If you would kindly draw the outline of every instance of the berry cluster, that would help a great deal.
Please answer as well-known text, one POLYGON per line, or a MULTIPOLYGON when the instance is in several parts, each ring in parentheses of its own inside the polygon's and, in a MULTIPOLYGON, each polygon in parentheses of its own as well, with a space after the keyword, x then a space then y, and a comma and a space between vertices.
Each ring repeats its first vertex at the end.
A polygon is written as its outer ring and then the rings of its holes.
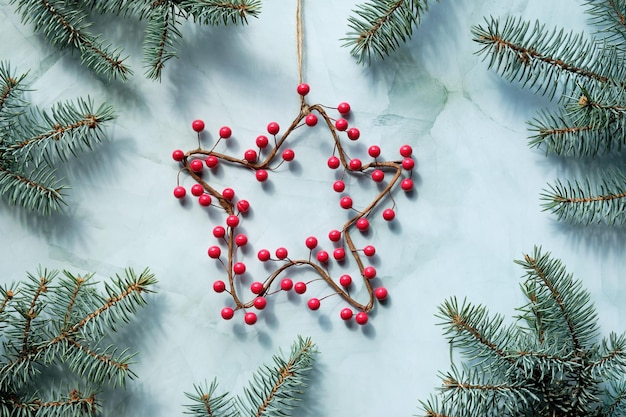
POLYGON ((361 134, 358 128, 349 126, 347 116, 351 110, 350 105, 344 101, 336 107, 327 107, 319 104, 309 105, 304 98, 310 91, 309 85, 302 83, 296 88, 301 100, 300 112, 283 134, 279 136, 280 126, 275 122, 268 123, 266 130, 273 140, 264 134, 256 138, 256 147, 245 150, 242 159, 215 151, 219 141, 231 139, 232 129, 226 126, 219 129, 219 138, 210 150, 203 149, 200 143, 200 133, 206 128, 203 120, 193 120, 192 127, 198 136, 198 148, 187 152, 175 150, 171 157, 181 165, 174 196, 179 199, 186 198, 187 191, 180 183, 180 172, 187 172, 195 181, 190 191, 201 206, 221 208, 226 214, 225 225, 214 226, 213 235, 221 244, 209 246, 208 256, 223 264, 228 280, 217 279, 212 285, 216 293, 229 293, 235 305, 221 309, 221 316, 227 320, 233 318, 237 310, 244 310, 244 323, 253 325, 258 318, 254 310, 263 310, 267 305, 268 296, 293 290, 296 294, 306 294, 307 286, 316 281, 324 281, 333 292, 323 298, 310 298, 307 303, 309 309, 318 311, 323 300, 332 295, 339 295, 349 306, 340 310, 340 318, 346 321, 353 320, 362 326, 368 322, 368 314, 373 308, 376 300, 385 300, 389 294, 385 287, 375 286, 377 274, 375 267, 367 264, 367 259, 375 255, 376 249, 371 244, 357 249, 351 233, 366 232, 370 227, 370 218, 387 196, 393 204, 381 211, 384 221, 394 221, 396 214, 392 190, 399 184, 402 190, 409 192, 413 189, 412 171, 415 165, 410 145, 403 145, 399 150, 401 158, 393 161, 380 160, 381 148, 374 144, 367 149, 372 160, 367 162, 347 156, 341 137, 345 135, 350 142, 358 140, 361 134), (252 295, 249 301, 243 300, 236 284, 237 277, 246 273, 246 266, 238 249, 248 244, 248 236, 237 231, 242 219, 251 207, 246 199, 235 199, 235 190, 227 187, 220 192, 205 181, 205 173, 224 163, 244 167, 252 171, 259 182, 267 181, 270 173, 283 163, 295 160, 295 151, 284 146, 291 133, 302 126, 316 127, 320 118, 325 122, 334 141, 333 153, 326 164, 331 170, 344 169, 333 184, 334 191, 340 194, 339 207, 355 212, 340 230, 334 229, 327 234, 335 248, 331 253, 318 247, 318 239, 311 235, 304 242, 309 254, 308 259, 291 259, 285 247, 277 248, 273 253, 263 248, 256 253, 260 262, 274 262, 276 268, 262 281, 254 281, 249 288, 252 295), (346 175, 366 175, 381 186, 377 195, 364 209, 356 210, 352 198, 344 193, 346 185, 342 178, 346 175), (353 256, 370 298, 364 305, 349 294, 354 279, 346 273, 335 279, 329 273, 328 264, 332 259, 341 264, 349 256, 353 256), (292 267, 306 267, 313 270, 319 277, 309 282, 295 282, 282 274, 292 267), (329 117, 327 109, 337 110, 338 118, 329 117))

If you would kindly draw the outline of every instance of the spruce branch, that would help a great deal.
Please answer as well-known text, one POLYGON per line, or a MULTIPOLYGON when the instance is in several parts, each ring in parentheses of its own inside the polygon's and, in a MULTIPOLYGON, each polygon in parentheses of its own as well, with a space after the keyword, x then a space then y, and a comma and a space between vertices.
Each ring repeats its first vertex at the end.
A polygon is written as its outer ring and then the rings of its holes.
POLYGON ((371 0, 358 6, 348 20, 350 30, 344 40, 344 46, 351 47, 351 54, 356 57, 358 63, 369 63, 373 57, 384 58, 412 36, 413 28, 419 25, 421 17, 428 9, 427 0, 371 0))
MULTIPOLYGON (((623 152, 626 139, 626 68, 623 64, 626 57, 625 24, 626 0, 587 0, 588 11, 592 16, 591 22, 600 29, 594 38, 556 28, 548 31, 540 22, 532 23, 511 17, 501 20, 494 18, 486 19, 486 24, 476 26, 472 29, 474 40, 481 45, 478 53, 488 60, 488 65, 510 81, 519 81, 523 87, 527 87, 550 98, 559 97, 560 109, 543 111, 529 123, 529 147, 545 148, 545 153, 580 159, 612 156, 623 152)), ((572 223, 616 225, 623 224, 625 220, 626 177, 615 167, 610 166, 595 180, 577 179, 548 185, 541 195, 544 210, 550 211, 560 220, 572 223)))
POLYGON ((626 335, 613 334, 599 341, 598 319, 590 295, 572 275, 567 273, 561 261, 536 247, 532 254, 525 254, 522 260, 515 261, 526 270, 521 288, 527 300, 514 324, 503 330, 505 343, 498 349, 506 354, 507 361, 480 360, 476 352, 484 351, 485 338, 475 337, 468 326, 459 326, 459 316, 464 316, 462 323, 501 323, 501 316, 497 315, 490 319, 482 306, 474 306, 466 302, 456 311, 464 313, 442 315, 441 311, 450 311, 449 300, 440 306, 438 315, 454 349, 459 349, 463 360, 461 369, 453 365, 451 371, 441 374, 442 383, 437 394, 420 403, 425 415, 431 417, 456 416, 539 416, 552 417, 556 415, 573 417, 594 416, 622 416, 626 397, 625 358, 626 335))
POLYGON ((242 25, 248 23, 248 17, 258 17, 261 9, 261 0, 232 0, 228 1, 222 0, 182 0, 179 5, 180 8, 191 15, 194 21, 206 25, 228 25, 229 23, 242 25))
POLYGON ((17 12, 21 14, 23 23, 32 23, 36 32, 41 32, 50 43, 59 48, 72 48, 80 54, 81 61, 95 72, 113 78, 125 79, 133 73, 124 64, 125 58, 120 58, 121 54, 119 50, 112 49, 110 45, 103 45, 97 36, 92 35, 89 31, 90 23, 86 21, 87 17, 86 11, 76 7, 76 2, 71 2, 55 0, 11 0, 11 4, 17 4, 17 12))
POLYGON ((567 181, 563 182, 557 180, 541 193, 543 210, 552 212, 560 220, 585 224, 597 224, 620 225, 626 223, 626 175, 616 170, 608 170, 604 177, 596 182, 588 178, 581 180, 567 181))
POLYGON ((184 19, 191 19, 198 24, 246 24, 248 17, 257 17, 260 11, 261 0, 138 0, 133 1, 121 0, 102 1, 94 0, 11 0, 11 4, 16 4, 16 10, 22 17, 23 23, 33 23, 35 31, 42 34, 52 45, 62 49, 67 48, 79 54, 81 62, 96 73, 112 79, 126 80, 134 73, 125 63, 126 57, 122 58, 122 49, 113 46, 99 35, 94 35, 89 31, 92 24, 91 15, 98 14, 133 18, 139 21, 147 21, 143 45, 143 60, 147 68, 146 76, 151 79, 160 80, 165 62, 176 56, 175 46, 182 37, 179 27, 184 19))
POLYGON ((59 161, 64 162, 71 156, 79 156, 80 152, 92 149, 94 145, 104 141, 105 137, 103 127, 114 118, 112 107, 103 104, 97 107, 90 98, 54 104, 49 112, 33 107, 24 98, 26 73, 18 76, 10 69, 9 64, 0 62, 0 91, 3 91, 0 103, 0 193, 10 204, 17 205, 44 214, 58 210, 64 205, 63 192, 67 186, 57 177, 54 165, 59 161))
POLYGON ((94 396, 102 385, 122 386, 136 375, 129 367, 135 354, 106 342, 109 335, 122 323, 128 323, 139 307, 145 303, 143 294, 151 292, 156 279, 147 269, 138 275, 131 269, 127 269, 123 278, 116 276, 105 295, 100 294, 91 274, 82 277, 73 275, 66 271, 59 277, 58 271, 39 269, 37 274, 27 274, 27 280, 0 290, 3 300, 0 311, 0 326, 3 330, 3 340, 0 358, 0 411, 6 416, 78 416, 93 415, 100 408, 94 396), (47 395, 42 395, 41 375, 45 376, 51 367, 66 367, 77 379, 68 381, 76 386, 72 388, 49 387, 47 395), (103 322, 97 326, 108 327, 107 331, 91 331, 93 322, 103 322))
POLYGON ((609 45, 603 46, 585 39, 583 34, 567 33, 562 29, 554 29, 550 32, 538 20, 534 24, 517 18, 509 17, 502 23, 494 17, 486 21, 486 26, 477 25, 472 28, 473 40, 481 45, 478 54, 489 58, 488 66, 501 73, 508 80, 521 82, 523 86, 552 98, 558 92, 562 92, 567 88, 584 81, 594 81, 626 88, 626 74, 623 67, 621 57, 614 48, 609 45))
POLYGON ((308 338, 299 337, 292 345, 290 353, 287 357, 281 352, 273 356, 273 365, 264 365, 259 368, 250 382, 250 386, 244 390, 244 396, 229 397, 228 394, 215 395, 218 383, 214 380, 208 388, 207 384, 194 386, 196 393, 184 393, 194 403, 184 406, 188 409, 184 414, 190 414, 196 417, 238 417, 242 416, 259 417, 289 416, 299 401, 305 387, 308 376, 314 361, 314 357, 317 352, 315 344, 308 338))

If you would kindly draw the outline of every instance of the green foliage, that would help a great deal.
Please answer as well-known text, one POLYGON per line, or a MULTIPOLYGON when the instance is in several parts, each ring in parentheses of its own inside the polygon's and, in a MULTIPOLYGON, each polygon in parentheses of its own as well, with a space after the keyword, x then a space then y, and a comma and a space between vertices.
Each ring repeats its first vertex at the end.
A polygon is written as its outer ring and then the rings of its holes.
POLYGON ((105 105, 95 108, 91 99, 55 104, 49 112, 34 108, 24 99, 26 74, 16 76, 7 63, 0 63, 0 194, 10 203, 44 214, 60 209, 63 203, 63 191, 66 187, 57 176, 54 167, 55 163, 66 161, 69 156, 77 156, 80 151, 91 149, 93 145, 104 140, 102 125, 114 118, 112 108, 105 105))
POLYGON ((90 29, 92 22, 89 17, 94 14, 102 14, 123 17, 132 17, 140 21, 146 21, 145 35, 143 49, 147 77, 151 79, 160 79, 165 63, 176 55, 175 47, 182 37, 179 27, 183 20, 192 20, 197 23, 207 25, 232 24, 246 24, 248 16, 255 17, 260 13, 261 0, 112 0, 108 1, 90 0, 11 0, 22 17, 23 23, 33 23, 36 32, 40 33, 53 45, 60 48, 68 48, 78 53, 83 64, 100 74, 112 79, 126 80, 133 72, 126 64, 120 48, 112 46, 99 35, 91 34, 90 29))
POLYGON ((347 34, 344 45, 351 47, 351 54, 356 57, 358 63, 369 63, 373 57, 384 58, 412 36, 413 28, 419 25, 421 17, 428 9, 427 0, 371 0, 360 5, 353 11, 354 15, 349 17, 348 22, 350 30, 347 34))
MULTIPOLYGON (((474 40, 482 46, 478 53, 484 56, 492 67, 504 77, 551 99, 558 97, 560 104, 558 108, 543 111, 529 123, 531 135, 529 143, 530 147, 544 148, 547 153, 569 158, 587 159, 620 155, 626 142, 626 68, 624 64, 626 55, 626 0, 589 0, 586 4, 592 23, 600 29, 595 38, 559 29, 548 30, 539 22, 532 23, 513 18, 500 19, 489 18, 484 26, 476 26, 472 29, 474 40)), ((550 186, 542 192, 543 207, 556 215, 559 220, 585 224, 595 223, 620 224, 626 223, 626 185, 623 167, 611 167, 592 183, 590 179, 559 182, 550 186)))
POLYGON ((207 384, 194 386, 196 393, 185 393, 193 403, 186 406, 186 413, 198 417, 225 417, 258 416, 256 417, 290 416, 293 409, 297 406, 306 385, 308 374, 312 367, 314 360, 314 356, 317 352, 315 344, 308 338, 299 338, 292 344, 290 353, 287 358, 281 352, 273 357, 273 365, 264 365, 258 369, 250 382, 250 386, 244 390, 244 396, 229 397, 227 393, 216 395, 217 383, 215 379, 209 387, 207 384))
POLYGON ((151 292, 156 279, 147 269, 138 275, 131 269, 127 269, 123 277, 117 276, 104 286, 104 294, 98 289, 92 274, 82 277, 66 271, 60 276, 57 271, 40 269, 36 275, 29 274, 25 281, 0 288, 0 338, 2 345, 0 360, 0 415, 8 417, 92 416, 101 408, 96 399, 97 392, 103 385, 122 386, 136 375, 129 367, 135 354, 111 344, 108 336, 122 324, 130 322, 138 308, 145 304, 144 294, 151 292), (63 370, 61 385, 44 382, 59 375, 59 369, 63 370))
POLYGON ((570 416, 622 416, 626 410, 626 336, 613 333, 598 342, 599 334, 596 312, 589 294, 578 280, 567 272, 561 261, 535 247, 534 253, 516 262, 525 269, 525 278, 520 287, 528 302, 521 307, 515 323, 505 328, 502 315, 490 316, 486 307, 465 302, 459 303, 454 296, 440 306, 437 316, 453 349, 457 349, 465 360, 460 367, 453 365, 451 370, 441 374, 442 382, 439 393, 420 404, 428 417, 462 416, 570 416))

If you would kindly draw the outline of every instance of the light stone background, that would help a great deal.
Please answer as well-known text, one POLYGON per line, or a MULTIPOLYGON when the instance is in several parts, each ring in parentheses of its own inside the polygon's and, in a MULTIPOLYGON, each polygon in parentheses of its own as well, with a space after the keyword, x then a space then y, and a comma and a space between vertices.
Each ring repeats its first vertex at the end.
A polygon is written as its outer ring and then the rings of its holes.
MULTIPOLYGON (((131 266, 139 270, 148 265, 159 279, 158 290, 135 322, 124 330, 124 342, 140 352, 134 369, 139 376, 135 383, 107 397, 106 415, 163 417, 183 414, 184 392, 193 390, 193 384, 218 377, 221 389, 239 394, 254 370, 280 348, 287 349, 297 335, 312 336, 320 351, 305 401, 297 416, 408 416, 419 412, 418 400, 427 398, 439 383, 436 371, 449 369, 449 349, 434 316, 438 305, 450 296, 466 298, 512 318, 523 301, 518 286, 523 270, 512 262, 539 245, 559 257, 592 294, 604 333, 624 330, 623 286, 619 283, 625 242, 621 229, 565 226, 540 209, 539 194, 549 181, 569 177, 586 166, 544 156, 544 152, 527 148, 527 121, 550 102, 502 79, 475 54, 479 46, 471 40, 470 28, 488 16, 517 16, 590 33, 582 3, 564 0, 448 1, 433 4, 412 40, 387 60, 368 67, 357 65, 339 40, 347 30, 346 21, 355 2, 305 1, 305 79, 311 86, 309 101, 333 106, 344 100, 352 104, 351 123, 362 130, 362 140, 349 145, 353 155, 362 155, 370 144, 380 144, 383 158, 394 159, 401 144, 412 144, 416 161, 416 192, 409 196, 396 193, 397 219, 392 225, 376 219, 368 241, 377 247, 376 267, 391 295, 388 304, 378 307, 366 327, 346 326, 337 316, 344 305, 338 297, 327 298, 318 312, 307 311, 305 301, 275 296, 255 327, 243 326, 241 313, 228 323, 218 315, 228 298, 210 291, 213 279, 225 276, 205 252, 215 242, 209 231, 224 220, 217 209, 206 211, 190 200, 182 206, 172 195, 178 169, 170 156, 173 149, 192 149, 196 144, 190 121, 203 117, 212 141, 221 125, 230 125, 235 133, 226 151, 240 156, 272 119, 286 127, 298 112, 295 42, 295 2, 265 2, 261 16, 246 27, 201 28, 186 24, 179 59, 168 62, 161 84, 143 79, 140 54, 142 26, 131 20, 99 25, 111 40, 123 46, 136 73, 127 83, 101 81, 69 55, 52 49, 14 14, 6 0, 0 2, 0 57, 22 72, 30 69, 31 101, 44 108, 60 100, 89 95, 98 103, 105 101, 116 107, 118 118, 107 130, 111 140, 61 168, 72 184, 65 213, 42 219, 0 203, 1 282, 18 281, 39 265, 81 273, 94 271, 101 280, 131 266)), ((327 231, 341 226, 346 218, 331 187, 335 173, 324 167, 331 150, 328 133, 321 127, 298 130, 289 144, 297 151, 295 164, 272 173, 268 185, 261 188, 246 170, 222 170, 212 179, 217 188, 231 186, 254 207, 241 225, 251 238, 248 258, 252 274, 264 271, 252 260, 257 249, 287 246, 292 254, 306 255, 303 238, 314 233, 328 249, 327 231)), ((353 180, 348 184, 357 206, 375 191, 370 183, 353 180)), ((326 287, 311 285, 307 296, 325 296, 326 287)))

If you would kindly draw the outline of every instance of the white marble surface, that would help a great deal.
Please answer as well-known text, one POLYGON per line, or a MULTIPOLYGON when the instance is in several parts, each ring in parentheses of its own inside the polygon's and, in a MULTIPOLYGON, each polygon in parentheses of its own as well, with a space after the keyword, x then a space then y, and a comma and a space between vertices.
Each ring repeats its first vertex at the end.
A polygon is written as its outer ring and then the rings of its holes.
MULTIPOLYGON (((111 103, 119 115, 108 131, 112 140, 62 168, 72 183, 67 213, 47 218, 28 215, 1 203, 0 216, 2 283, 21 279, 39 265, 78 272, 95 271, 102 279, 130 266, 140 269, 148 265, 159 279, 158 292, 127 332, 129 343, 140 351, 135 368, 139 379, 107 400, 107 415, 160 417, 179 415, 193 384, 218 377, 222 389, 238 394, 254 370, 280 347, 287 349, 296 335, 312 336, 320 351, 306 400, 297 415, 310 416, 408 416, 418 412, 418 399, 426 399, 438 383, 437 371, 449 369, 449 350, 434 317, 438 305, 449 296, 464 297, 511 317, 523 301, 518 286, 523 271, 512 262, 539 245, 561 259, 590 291, 598 309, 603 333, 624 329, 623 287, 619 280, 626 241, 620 229, 568 227, 540 210, 539 193, 549 181, 569 176, 578 168, 527 147, 526 121, 549 102, 499 78, 476 54, 469 27, 483 22, 483 17, 513 15, 588 32, 582 4, 565 0, 447 1, 433 4, 413 39, 390 58, 369 68, 357 65, 338 40, 347 31, 346 20, 355 2, 305 1, 305 79, 311 86, 310 101, 333 106, 343 100, 351 102, 353 123, 362 129, 361 153, 371 144, 379 144, 390 160, 404 142, 413 145, 416 162, 416 192, 412 197, 396 194, 398 216, 392 228, 378 220, 371 238, 378 249, 377 267, 391 297, 364 328, 345 325, 337 316, 342 303, 329 299, 316 314, 307 310, 304 303, 276 299, 271 308, 272 321, 262 319, 253 327, 241 325, 241 320, 223 321, 218 314, 227 297, 211 292, 211 283, 221 272, 205 252, 213 242, 210 232, 220 215, 208 215, 196 204, 181 205, 171 196, 178 170, 170 155, 175 148, 192 149, 195 139, 189 123, 196 118, 204 119, 211 136, 223 125, 232 126, 235 140, 227 150, 238 156, 272 119, 286 126, 298 112, 295 42, 295 2, 265 2, 261 16, 247 27, 205 28, 186 26, 179 59, 168 63, 161 84, 142 79, 139 30, 127 24, 114 25, 110 37, 123 45, 137 74, 126 83, 104 83, 66 54, 53 50, 19 20, 5 0, 0 2, 0 57, 20 70, 31 69, 32 101, 42 107, 81 95, 111 103)), ((273 174, 266 191, 241 170, 224 171, 215 180, 219 187, 231 186, 253 203, 253 213, 245 223, 254 249, 283 245, 296 251, 310 233, 322 237, 345 218, 330 187, 335 174, 324 167, 329 151, 326 132, 320 127, 294 135, 297 167, 273 174)))

